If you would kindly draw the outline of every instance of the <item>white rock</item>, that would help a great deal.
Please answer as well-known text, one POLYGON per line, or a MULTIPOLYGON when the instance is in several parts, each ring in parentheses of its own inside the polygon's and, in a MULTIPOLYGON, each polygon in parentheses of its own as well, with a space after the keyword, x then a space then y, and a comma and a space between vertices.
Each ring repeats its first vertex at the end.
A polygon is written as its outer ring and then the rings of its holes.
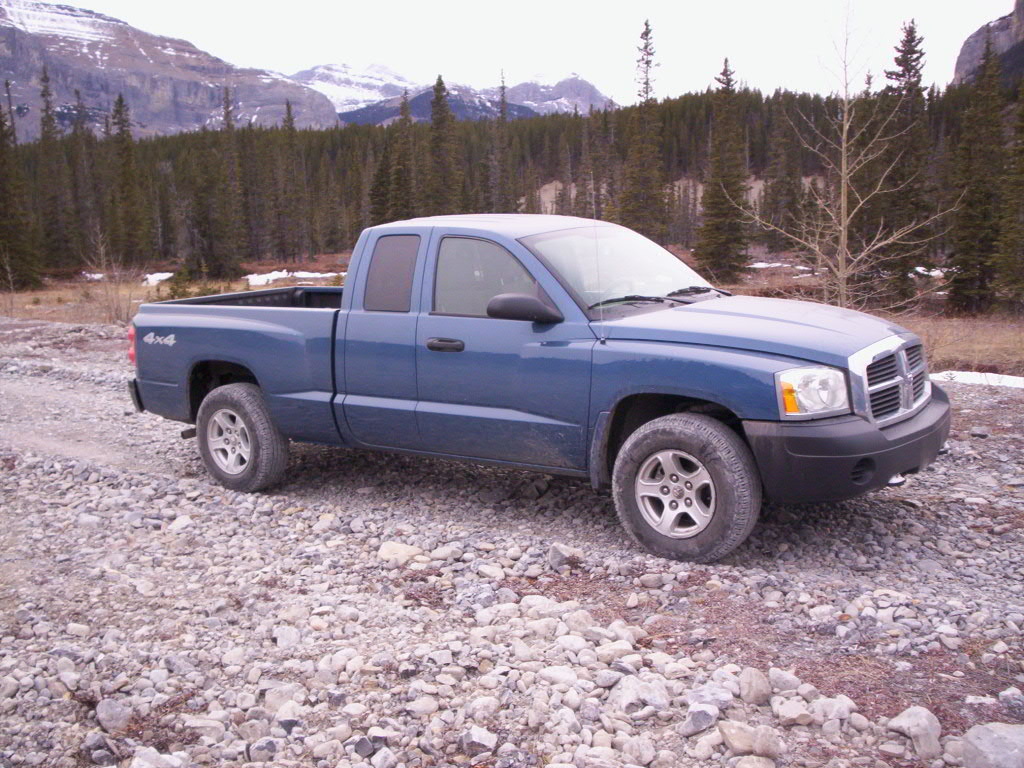
POLYGON ((395 561, 401 566, 405 565, 414 557, 424 552, 421 548, 396 541, 385 541, 380 546, 377 554, 379 558, 385 561, 395 561))
POLYGON ((769 702, 771 695, 771 685, 768 679, 761 671, 751 667, 745 667, 739 675, 740 697, 744 702, 758 706, 763 706, 769 702))
POLYGON ((438 711, 439 706, 437 700, 432 696, 426 695, 417 698, 410 702, 406 706, 406 710, 412 714, 419 717, 433 714, 438 711))
POLYGON ((1019 768, 1024 765, 1024 725, 997 723, 990 723, 983 725, 977 725, 968 730, 963 739, 963 761, 966 768, 1019 768))
POLYGON ((941 726, 935 715, 925 708, 920 706, 912 706, 893 718, 888 723, 888 728, 911 738, 916 752, 919 758, 928 760, 942 756, 942 750, 939 740, 941 733, 941 726))
POLYGON ((563 684, 571 686, 576 683, 578 678, 577 674, 572 667, 561 665, 556 665, 543 668, 538 673, 538 677, 551 684, 563 684))
POLYGON ((778 705, 776 712, 782 726, 808 725, 813 721, 813 717, 806 707, 802 700, 792 699, 787 699, 778 705))
POLYGON ((777 691, 782 691, 795 690, 800 686, 801 682, 799 678, 791 672, 772 667, 769 671, 768 677, 771 685, 777 691))
POLYGON ((651 706, 658 710, 663 710, 669 707, 670 699, 664 682, 653 676, 643 679, 635 675, 629 675, 622 678, 610 691, 607 701, 608 706, 614 710, 630 714, 637 712, 645 706, 651 706))

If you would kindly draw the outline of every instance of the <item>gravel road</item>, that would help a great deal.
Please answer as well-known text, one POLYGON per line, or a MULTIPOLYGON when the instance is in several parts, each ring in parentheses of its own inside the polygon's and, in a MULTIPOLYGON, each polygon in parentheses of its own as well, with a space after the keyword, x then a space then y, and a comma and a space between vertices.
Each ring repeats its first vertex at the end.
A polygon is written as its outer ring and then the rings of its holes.
POLYGON ((475 765, 610 768, 629 766, 974 766, 1001 749, 983 723, 1024 721, 1024 391, 950 385, 956 413, 948 455, 906 485, 843 504, 767 509, 749 542, 721 564, 697 566, 655 559, 627 543, 608 500, 583 482, 433 460, 294 445, 286 483, 268 494, 238 495, 210 482, 182 426, 132 410, 123 386, 130 376, 122 328, 0 320, 0 765, 120 765, 149 768, 260 763, 324 768, 475 765))

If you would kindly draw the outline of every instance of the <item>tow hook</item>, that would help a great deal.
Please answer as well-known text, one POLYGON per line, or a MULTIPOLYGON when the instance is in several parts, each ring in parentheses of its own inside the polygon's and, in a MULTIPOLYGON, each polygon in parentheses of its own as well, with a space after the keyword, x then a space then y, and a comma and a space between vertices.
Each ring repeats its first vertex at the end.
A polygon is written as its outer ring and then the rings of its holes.
POLYGON ((888 480, 887 485, 889 487, 900 487, 906 484, 907 478, 903 475, 898 473, 894 475, 888 480))
POLYGON ((185 429, 181 431, 180 436, 183 439, 189 439, 197 437, 197 430, 194 426, 185 429))

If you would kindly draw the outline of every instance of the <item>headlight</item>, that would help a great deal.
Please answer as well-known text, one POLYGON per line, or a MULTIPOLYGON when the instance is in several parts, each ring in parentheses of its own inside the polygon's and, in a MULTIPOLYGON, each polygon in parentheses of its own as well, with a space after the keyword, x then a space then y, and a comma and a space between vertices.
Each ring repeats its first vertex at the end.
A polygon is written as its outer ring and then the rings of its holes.
POLYGON ((850 412, 846 377, 843 371, 834 368, 818 366, 809 366, 782 371, 775 374, 780 412, 783 419, 803 419, 835 415, 850 412))

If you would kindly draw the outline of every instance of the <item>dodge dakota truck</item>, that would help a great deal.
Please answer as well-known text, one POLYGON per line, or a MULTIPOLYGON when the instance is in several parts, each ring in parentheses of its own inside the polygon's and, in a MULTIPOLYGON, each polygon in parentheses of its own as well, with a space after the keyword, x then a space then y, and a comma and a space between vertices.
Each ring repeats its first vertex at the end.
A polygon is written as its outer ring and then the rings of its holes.
POLYGON ((614 224, 570 217, 508 214, 420 218, 368 228, 357 240, 345 287, 287 287, 143 304, 129 329, 136 374, 129 387, 136 408, 189 424, 208 472, 226 487, 250 493, 283 479, 290 440, 474 461, 581 478, 611 492, 621 524, 640 545, 661 557, 704 562, 722 558, 749 537, 764 498, 781 504, 843 500, 886 486, 895 477, 924 469, 940 451, 949 431, 949 398, 929 378, 922 343, 911 331, 867 314, 809 302, 732 295, 714 287, 670 252, 629 229, 614 224))

